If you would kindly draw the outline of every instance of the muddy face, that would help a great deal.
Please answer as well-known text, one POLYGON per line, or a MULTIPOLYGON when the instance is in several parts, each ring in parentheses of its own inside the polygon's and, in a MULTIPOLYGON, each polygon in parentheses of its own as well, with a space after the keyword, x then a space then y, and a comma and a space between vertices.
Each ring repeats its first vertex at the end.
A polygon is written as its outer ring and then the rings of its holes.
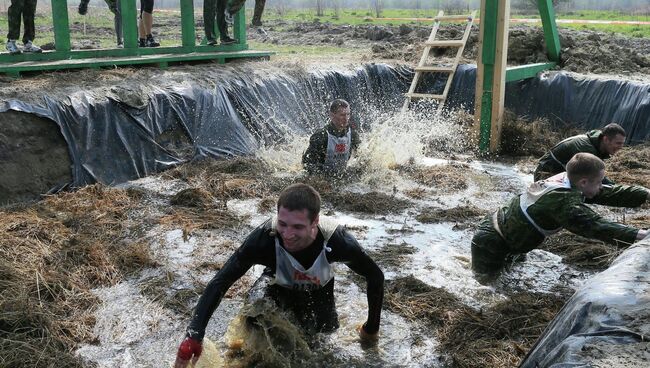
POLYGON ((313 221, 310 220, 307 209, 291 211, 281 206, 278 211, 277 224, 277 230, 281 237, 285 248, 290 252, 295 252, 306 248, 315 240, 318 231, 317 227, 319 219, 318 217, 313 221))
POLYGON ((347 107, 338 109, 336 112, 330 112, 330 117, 331 121, 335 128, 339 131, 346 131, 348 127, 350 118, 351 112, 349 107, 347 107))
POLYGON ((617 153, 621 148, 622 150, 625 140, 625 136, 618 134, 611 138, 604 135, 601 142, 601 151, 605 152, 611 156, 617 153))

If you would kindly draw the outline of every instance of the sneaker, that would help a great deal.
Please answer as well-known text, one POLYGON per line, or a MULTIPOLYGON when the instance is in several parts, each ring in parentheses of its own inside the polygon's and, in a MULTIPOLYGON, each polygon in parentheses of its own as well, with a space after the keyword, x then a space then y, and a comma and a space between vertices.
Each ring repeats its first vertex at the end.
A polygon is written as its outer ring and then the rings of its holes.
POLYGON ((229 37, 230 36, 226 36, 222 38, 221 39, 221 45, 229 45, 237 43, 237 40, 229 37))
POLYGON ((140 38, 138 42, 138 47, 143 47, 141 48, 147 47, 146 44, 146 40, 142 38, 140 38))
POLYGON ((268 33, 263 29, 265 28, 259 27, 254 27, 256 28, 256 32, 261 35, 265 37, 268 37, 268 33))
POLYGON ((160 43, 156 42, 152 35, 148 35, 145 41, 145 47, 159 47, 160 45, 160 43))
POLYGON ((11 54, 19 54, 22 52, 16 43, 16 40, 8 40, 6 44, 6 48, 9 52, 11 54))
POLYGON ((234 23, 234 17, 227 9, 225 12, 225 20, 228 25, 233 25, 234 23))
POLYGON ((218 43, 216 39, 208 39, 206 43, 209 46, 216 46, 218 43))
POLYGON ((27 41, 29 42, 24 43, 23 52, 28 53, 41 53, 42 51, 43 50, 39 47, 33 44, 32 41, 27 41))
POLYGON ((120 43, 117 43, 117 48, 119 49, 123 49, 124 47, 123 43, 122 42, 118 42, 120 43))

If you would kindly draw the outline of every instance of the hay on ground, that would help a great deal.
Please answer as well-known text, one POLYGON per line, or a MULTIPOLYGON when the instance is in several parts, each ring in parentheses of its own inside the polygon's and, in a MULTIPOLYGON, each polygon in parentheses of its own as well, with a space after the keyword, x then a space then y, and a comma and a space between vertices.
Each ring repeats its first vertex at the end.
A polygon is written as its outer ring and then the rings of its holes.
POLYGON ((502 127, 501 138, 499 153, 503 155, 516 156, 531 156, 540 157, 544 154, 552 147, 565 138, 580 133, 577 129, 564 127, 558 129, 553 127, 551 123, 545 118, 537 119, 531 122, 517 116, 510 111, 506 111, 502 127))
POLYGON ((399 268, 405 263, 409 261, 411 255, 417 252, 417 248, 404 242, 397 244, 387 244, 377 250, 368 251, 369 256, 379 265, 385 268, 399 268))
POLYGON ((200 188, 189 188, 180 191, 173 196, 170 201, 171 205, 175 205, 189 207, 207 207, 211 205, 213 201, 213 196, 209 192, 204 189, 200 188))
POLYGON ((606 172, 608 177, 615 182, 619 184, 640 185, 650 189, 650 145, 646 144, 629 147, 625 147, 610 159, 606 161, 606 172))
POLYGON ((428 186, 444 192, 452 192, 467 189, 467 171, 470 169, 468 165, 459 163, 451 163, 446 165, 426 166, 409 164, 405 165, 396 166, 397 171, 404 173, 420 184, 428 186))
POLYGON ((603 270, 607 268, 611 263, 628 245, 621 244, 621 248, 598 240, 586 238, 565 231, 548 238, 542 245, 541 249, 557 254, 563 257, 563 262, 581 268, 588 269, 603 270))
POLYGON ((18 211, 0 211, 0 310, 0 323, 3 327, 0 333, 0 354, 3 366, 82 367, 82 361, 73 353, 79 343, 91 343, 96 340, 92 331, 94 324, 93 307, 99 302, 90 290, 97 287, 113 285, 125 276, 144 267, 155 266, 144 243, 125 239, 125 234, 129 233, 129 221, 136 211, 134 202, 127 191, 94 185, 75 192, 60 194, 18 211))
POLYGON ((341 210, 373 214, 385 214, 399 212, 411 206, 411 202, 407 200, 397 198, 394 196, 378 192, 359 193, 343 192, 330 192, 328 193, 320 193, 324 200, 328 202, 337 210, 341 210))
POLYGON ((449 222, 462 223, 472 221, 477 222, 488 213, 487 212, 472 205, 462 205, 451 208, 437 208, 431 207, 423 209, 416 217, 419 222, 426 223, 432 223, 449 222))

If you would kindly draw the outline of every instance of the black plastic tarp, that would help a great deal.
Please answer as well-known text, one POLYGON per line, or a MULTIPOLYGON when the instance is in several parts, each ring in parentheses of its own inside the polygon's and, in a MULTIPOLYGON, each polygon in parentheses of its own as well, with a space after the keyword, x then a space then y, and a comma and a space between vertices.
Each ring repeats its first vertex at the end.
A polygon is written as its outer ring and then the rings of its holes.
MULTIPOLYGON (((403 104, 403 93, 408 90, 413 74, 412 69, 371 63, 355 70, 306 72, 299 70, 290 70, 263 78, 244 73, 227 78, 210 89, 192 85, 168 86, 150 86, 148 96, 142 96, 146 104, 137 106, 112 98, 95 99, 82 93, 58 99, 45 96, 42 104, 33 104, 15 100, 0 102, 0 112, 12 109, 45 117, 57 123, 68 145, 72 162, 73 186, 81 186, 96 182, 116 184, 151 174, 196 157, 221 157, 253 154, 261 145, 279 144, 296 134, 305 135, 326 123, 328 102, 335 98, 344 98, 352 104, 352 122, 362 129, 371 129, 372 122, 395 113, 403 104)), ((506 106, 519 114, 532 118, 544 116, 588 129, 598 127, 612 120, 617 121, 630 132, 628 139, 635 142, 647 140, 650 134, 650 86, 628 82, 578 79, 566 73, 553 73, 549 76, 508 84, 506 106)), ((473 111, 475 66, 460 65, 450 91, 449 105, 473 111)), ((444 84, 441 74, 426 79, 422 92, 440 91, 444 84)))
MULTIPOLYGON (((520 368, 532 368, 589 367, 600 358, 608 358, 612 363, 614 356, 631 367, 650 367, 650 361, 644 359, 644 344, 646 359, 650 354, 648 343, 650 335, 650 239, 634 245, 621 254, 608 269, 589 279, 572 297, 547 328, 520 366, 520 368)), ((605 363, 597 366, 609 365, 605 363)))

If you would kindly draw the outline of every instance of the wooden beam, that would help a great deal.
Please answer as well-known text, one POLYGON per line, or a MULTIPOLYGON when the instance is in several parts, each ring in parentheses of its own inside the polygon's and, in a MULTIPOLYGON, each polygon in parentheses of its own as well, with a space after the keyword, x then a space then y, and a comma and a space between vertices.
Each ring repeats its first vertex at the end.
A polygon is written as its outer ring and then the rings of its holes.
POLYGON ((501 139, 501 135, 504 110, 506 79, 507 58, 510 9, 510 0, 499 0, 498 4, 497 23, 496 42, 493 85, 491 122, 490 145, 490 151, 494 153, 498 151, 501 139))
POLYGON ((552 0, 538 0, 538 7, 542 21, 549 60, 560 63, 560 55, 561 49, 558 31, 555 19, 555 15, 552 0))
POLYGON ((526 65, 522 65, 514 67, 508 67, 506 74, 506 82, 510 82, 535 77, 539 72, 553 68, 557 65, 555 62, 551 62, 547 63, 539 63, 526 65))

